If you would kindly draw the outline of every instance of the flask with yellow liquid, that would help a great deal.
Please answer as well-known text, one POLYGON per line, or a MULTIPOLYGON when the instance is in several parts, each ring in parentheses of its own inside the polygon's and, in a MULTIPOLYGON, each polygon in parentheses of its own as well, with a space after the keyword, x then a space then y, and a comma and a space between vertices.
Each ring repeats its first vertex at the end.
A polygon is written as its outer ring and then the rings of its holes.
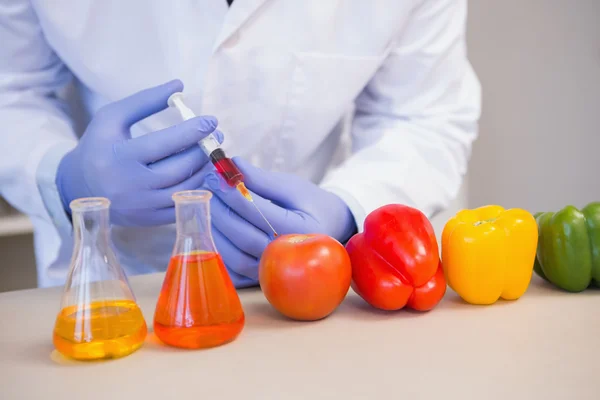
POLYGON ((71 202, 74 239, 74 247, 70 267, 61 302, 61 309, 56 319, 53 335, 54 346, 63 355, 76 360, 96 360, 122 357, 132 353, 141 347, 147 334, 147 325, 123 270, 114 253, 110 236, 109 215, 110 200, 103 198, 80 198, 71 202))

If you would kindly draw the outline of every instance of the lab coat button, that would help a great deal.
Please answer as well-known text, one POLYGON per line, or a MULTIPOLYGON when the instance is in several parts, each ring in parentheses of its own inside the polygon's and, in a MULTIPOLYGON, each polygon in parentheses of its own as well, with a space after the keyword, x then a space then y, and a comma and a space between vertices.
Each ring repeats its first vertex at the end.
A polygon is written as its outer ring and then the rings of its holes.
POLYGON ((240 39, 240 34, 237 32, 235 32, 224 42, 223 47, 227 48, 231 48, 237 45, 240 39))

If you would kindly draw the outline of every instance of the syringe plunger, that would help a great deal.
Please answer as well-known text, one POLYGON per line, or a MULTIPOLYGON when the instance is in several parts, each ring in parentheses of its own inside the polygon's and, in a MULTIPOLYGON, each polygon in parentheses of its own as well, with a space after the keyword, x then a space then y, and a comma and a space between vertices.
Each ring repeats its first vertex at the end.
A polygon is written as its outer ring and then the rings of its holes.
MULTIPOLYGON (((187 107, 183 101, 183 92, 176 92, 169 97, 167 101, 168 105, 177 109, 184 120, 188 120, 197 116, 195 114, 189 107, 187 107)), ((199 142, 199 145, 207 156, 211 157, 210 156, 215 150, 220 148, 220 144, 215 135, 211 133, 199 142)))

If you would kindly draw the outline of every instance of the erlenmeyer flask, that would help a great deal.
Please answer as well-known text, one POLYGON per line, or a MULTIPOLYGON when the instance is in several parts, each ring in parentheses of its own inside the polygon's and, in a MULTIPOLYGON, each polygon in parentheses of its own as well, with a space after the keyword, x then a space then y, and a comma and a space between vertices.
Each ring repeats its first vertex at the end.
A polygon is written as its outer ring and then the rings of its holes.
POLYGON ((81 198, 70 202, 74 233, 74 248, 69 272, 62 297, 61 308, 56 320, 53 337, 54 345, 59 352, 69 357, 80 360, 91 360, 123 357, 140 348, 144 341, 147 333, 147 326, 124 272, 113 251, 109 226, 109 213, 110 201, 105 198, 81 198))
POLYGON ((234 340, 244 328, 245 316, 238 295, 221 258, 213 242, 210 219, 210 206, 211 192, 202 190, 191 190, 175 193, 172 197, 175 203, 177 236, 172 255, 158 300, 154 317, 154 331, 158 338, 168 345, 191 349, 214 347, 234 340))

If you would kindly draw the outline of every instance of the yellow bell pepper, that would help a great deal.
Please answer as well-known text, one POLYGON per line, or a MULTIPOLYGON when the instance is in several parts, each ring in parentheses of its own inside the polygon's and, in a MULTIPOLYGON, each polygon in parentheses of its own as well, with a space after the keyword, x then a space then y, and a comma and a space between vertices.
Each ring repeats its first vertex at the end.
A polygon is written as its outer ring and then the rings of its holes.
POLYGON ((494 303, 500 298, 507 300, 514 300, 519 298, 526 292, 531 280, 536 253, 538 238, 537 224, 532 214, 522 209, 508 209, 495 205, 491 205, 469 210, 461 210, 446 223, 442 235, 442 265, 448 285, 465 301, 472 304, 485 305, 494 303))

